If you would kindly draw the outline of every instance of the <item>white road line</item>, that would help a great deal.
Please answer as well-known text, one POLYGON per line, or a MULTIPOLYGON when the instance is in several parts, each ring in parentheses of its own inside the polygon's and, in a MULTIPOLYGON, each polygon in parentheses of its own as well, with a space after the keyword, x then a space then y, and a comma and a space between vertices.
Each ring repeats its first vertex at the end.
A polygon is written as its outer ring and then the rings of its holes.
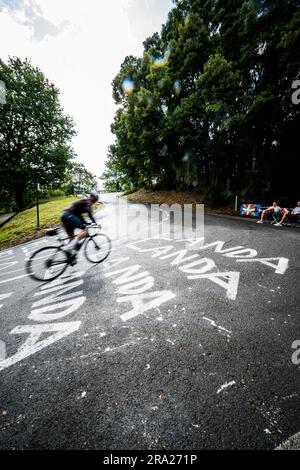
POLYGON ((0 273, 0 276, 4 276, 9 274, 17 272, 24 271, 24 268, 20 268, 20 269, 13 270, 8 272, 0 273))
POLYGON ((289 439, 285 441, 275 448, 275 450, 300 450, 300 432, 297 433, 289 438, 289 439))
POLYGON ((44 243, 46 244, 50 242, 48 240, 46 237, 42 237, 40 238, 32 240, 34 241, 26 242, 17 245, 17 248, 21 248, 23 251, 26 250, 27 247, 32 247, 36 246, 41 245, 44 243))
MULTIPOLYGON (((9 297, 14 293, 12 292, 4 294, 0 294, 0 301, 5 299, 9 297)), ((2 308, 3 304, 0 304, 0 309, 2 308)))
POLYGON ((12 292, 4 294, 0 294, 0 300, 1 300, 5 299, 9 297, 14 293, 12 292))
POLYGON ((0 281, 0 284, 6 283, 7 282, 14 281, 14 280, 29 276, 29 274, 23 274, 25 275, 17 276, 17 277, 4 280, 0 281))
POLYGON ((50 255, 48 254, 47 255, 41 256, 39 256, 35 257, 35 261, 38 260, 42 259, 49 258, 50 255))
POLYGON ((13 255, 14 253, 14 251, 12 249, 8 248, 9 249, 1 250, 0 254, 0 258, 7 256, 13 255))

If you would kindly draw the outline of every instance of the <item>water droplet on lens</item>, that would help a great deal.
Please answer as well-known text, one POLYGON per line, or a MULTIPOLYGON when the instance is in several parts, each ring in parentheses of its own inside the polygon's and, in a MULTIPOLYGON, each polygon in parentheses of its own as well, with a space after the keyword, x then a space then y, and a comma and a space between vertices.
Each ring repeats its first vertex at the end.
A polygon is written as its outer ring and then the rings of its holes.
POLYGON ((122 88, 124 93, 128 95, 131 95, 129 94, 133 93, 135 87, 134 84, 133 80, 129 79, 131 78, 126 77, 123 81, 121 85, 122 88))

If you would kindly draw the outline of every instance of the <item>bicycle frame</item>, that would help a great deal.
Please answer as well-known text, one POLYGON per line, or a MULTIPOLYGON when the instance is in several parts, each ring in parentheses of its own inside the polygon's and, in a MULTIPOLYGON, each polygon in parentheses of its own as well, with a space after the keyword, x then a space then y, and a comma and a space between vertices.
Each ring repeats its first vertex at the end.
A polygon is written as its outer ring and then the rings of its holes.
MULTIPOLYGON (((68 253, 68 251, 64 249, 65 241, 71 238, 62 236, 61 232, 56 228, 47 231, 46 235, 51 236, 56 236, 55 240, 58 244, 44 246, 33 253, 26 262, 26 271, 35 279, 41 281, 48 281, 54 279, 59 276, 64 272, 68 265, 74 266, 77 261, 76 253, 68 253), (46 279, 46 273, 52 268, 62 266, 61 271, 54 273, 48 272, 46 279), (45 277, 41 274, 45 269, 45 277), (53 250, 51 254, 49 250, 53 250), (36 265, 37 270, 34 269, 36 265)), ((84 246, 84 253, 87 260, 92 263, 99 264, 105 260, 111 251, 111 242, 108 236, 100 232, 98 226, 96 227, 91 226, 86 228, 96 228, 94 233, 87 229, 87 234, 79 243, 76 249, 77 253, 84 246), (103 245, 104 250, 101 249, 103 245)))
MULTIPOLYGON (((86 241, 92 238, 93 238, 94 235, 91 235, 88 229, 88 232, 86 236, 81 240, 79 242, 77 246, 76 250, 79 251, 86 241)), ((62 238, 59 236, 57 236, 56 240, 59 242, 59 246, 62 248, 65 244, 64 242, 67 240, 70 240, 75 237, 66 237, 62 238)), ((55 236, 59 234, 58 230, 60 229, 56 228, 58 229, 50 229, 48 235, 46 232, 46 235, 51 236, 55 236), (49 233, 52 232, 54 233, 49 233)), ((86 225, 86 227, 87 229, 92 228, 94 227, 90 225, 86 225)), ((99 229, 98 225, 95 229, 99 229)))

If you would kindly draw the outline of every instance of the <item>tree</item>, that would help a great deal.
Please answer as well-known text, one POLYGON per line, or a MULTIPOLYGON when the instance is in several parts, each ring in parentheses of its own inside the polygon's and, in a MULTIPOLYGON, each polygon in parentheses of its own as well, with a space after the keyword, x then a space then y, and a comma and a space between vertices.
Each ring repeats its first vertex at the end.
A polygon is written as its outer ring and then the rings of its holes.
POLYGON ((89 172, 86 168, 83 163, 70 162, 68 165, 65 176, 64 187, 68 194, 83 193, 87 193, 93 189, 95 189, 97 186, 96 176, 89 172))
POLYGON ((44 75, 41 70, 32 66, 30 61, 17 58, 9 58, 7 64, 0 59, 0 78, 6 85, 6 104, 0 105, 0 185, 14 195, 18 208, 22 209, 28 200, 28 196, 37 179, 41 185, 47 186, 61 182, 64 178, 65 169, 73 156, 73 151, 70 145, 71 138, 75 135, 74 122, 69 116, 65 115, 59 101, 59 91, 44 75))
POLYGON ((106 169, 102 175, 101 175, 100 179, 104 181, 104 186, 107 191, 119 191, 123 189, 123 183, 126 183, 122 179, 120 172, 115 168, 116 164, 115 157, 115 145, 110 145, 108 151, 108 157, 106 163, 106 169))
POLYGON ((112 128, 116 141, 110 152, 105 175, 134 188, 151 187, 153 180, 163 189, 194 189, 200 191, 211 203, 232 198, 235 193, 246 198, 258 198, 264 203, 268 197, 297 198, 297 171, 284 180, 280 168, 297 168, 298 151, 297 132, 300 122, 299 107, 292 103, 292 84, 300 75, 300 3, 293 0, 229 0, 225 2, 214 0, 173 0, 174 7, 161 31, 146 39, 142 58, 126 57, 113 83, 113 95, 118 106, 112 128), (124 87, 124 81, 131 83, 131 87, 124 87))

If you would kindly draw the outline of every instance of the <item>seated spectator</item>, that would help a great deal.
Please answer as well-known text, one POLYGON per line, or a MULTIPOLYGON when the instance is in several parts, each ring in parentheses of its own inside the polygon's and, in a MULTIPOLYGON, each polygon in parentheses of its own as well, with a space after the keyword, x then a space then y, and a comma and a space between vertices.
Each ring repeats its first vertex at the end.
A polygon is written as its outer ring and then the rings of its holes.
POLYGON ((283 222, 287 219, 288 215, 290 220, 291 219, 293 220, 291 221, 300 222, 300 201, 298 201, 297 206, 291 211, 290 211, 286 208, 284 209, 283 216, 279 222, 274 225, 277 226, 282 226, 283 222))
POLYGON ((267 208, 262 211, 260 220, 256 222, 262 224, 266 215, 266 214, 271 213, 275 215, 275 218, 277 218, 280 216, 281 212, 282 209, 277 205, 277 202, 273 202, 273 205, 267 208))

